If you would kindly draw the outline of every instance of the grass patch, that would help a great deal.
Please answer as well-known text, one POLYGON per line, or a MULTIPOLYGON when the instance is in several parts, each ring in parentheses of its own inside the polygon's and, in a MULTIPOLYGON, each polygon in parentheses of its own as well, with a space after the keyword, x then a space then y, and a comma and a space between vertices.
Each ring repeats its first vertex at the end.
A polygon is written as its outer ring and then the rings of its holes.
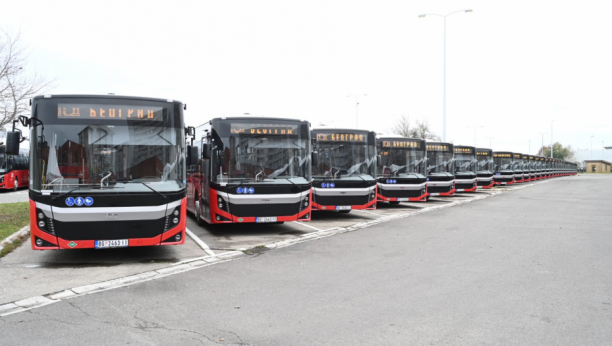
POLYGON ((7 243, 4 247, 0 252, 0 258, 1 258, 11 252, 17 248, 22 244, 30 239, 30 237, 28 233, 27 235, 21 236, 16 239, 13 240, 12 243, 7 243))
POLYGON ((25 226, 29 224, 29 202, 22 202, 20 203, 14 203, 0 204, 0 241, 1 241, 25 226))

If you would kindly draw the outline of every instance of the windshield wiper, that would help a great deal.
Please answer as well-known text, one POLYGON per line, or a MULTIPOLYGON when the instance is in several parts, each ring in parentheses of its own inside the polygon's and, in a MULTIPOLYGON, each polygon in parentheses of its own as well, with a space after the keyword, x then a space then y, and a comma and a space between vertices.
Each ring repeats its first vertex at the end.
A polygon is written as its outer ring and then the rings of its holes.
POLYGON ((52 200, 54 200, 58 198, 68 194, 81 188, 79 187, 81 186, 78 186, 73 189, 66 192, 60 194, 56 196, 52 197, 52 200))
POLYGON ((141 184, 142 184, 149 189, 163 197, 164 199, 168 199, 168 197, 160 192, 154 189, 148 185, 144 182, 141 182, 141 184))

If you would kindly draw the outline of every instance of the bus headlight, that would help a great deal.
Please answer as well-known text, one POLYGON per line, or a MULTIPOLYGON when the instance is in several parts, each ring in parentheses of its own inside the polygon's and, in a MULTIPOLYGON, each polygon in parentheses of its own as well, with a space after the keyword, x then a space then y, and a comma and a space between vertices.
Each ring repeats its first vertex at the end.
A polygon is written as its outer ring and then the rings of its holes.
POLYGON ((171 212, 167 214, 166 219, 164 230, 164 232, 165 232, 177 226, 180 221, 180 207, 181 206, 177 207, 171 212))
POLYGON ((52 219, 45 216, 41 209, 37 209, 36 213, 37 219, 37 223, 36 223, 39 229, 44 232, 51 234, 51 235, 55 235, 54 230, 54 224, 52 219))
POLYGON ((37 240, 36 238, 36 245, 40 247, 41 245, 42 247, 43 243, 42 239, 38 238, 37 240))

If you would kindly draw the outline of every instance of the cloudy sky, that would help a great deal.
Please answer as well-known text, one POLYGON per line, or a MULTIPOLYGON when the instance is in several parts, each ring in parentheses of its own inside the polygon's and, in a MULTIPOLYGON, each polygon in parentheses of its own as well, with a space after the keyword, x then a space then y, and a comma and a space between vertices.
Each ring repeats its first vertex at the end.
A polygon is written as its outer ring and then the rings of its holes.
POLYGON ((388 133, 398 117, 405 115, 414 120, 427 119, 435 132, 442 134, 443 18, 430 16, 419 18, 422 13, 443 14, 469 8, 473 13, 457 13, 447 18, 447 139, 457 144, 474 145, 509 151, 535 153, 543 139, 548 144, 554 119, 554 140, 579 149, 612 145, 611 97, 612 93, 612 2, 606 1, 337 1, 129 1, 22 1, 2 2, 0 28, 11 33, 20 31, 31 52, 28 68, 58 79, 53 93, 104 94, 109 93, 179 99, 188 105, 187 124, 198 125, 213 117, 249 114, 257 116, 291 117, 348 127, 356 124, 355 98, 346 96, 366 94, 359 104, 359 127, 388 133))

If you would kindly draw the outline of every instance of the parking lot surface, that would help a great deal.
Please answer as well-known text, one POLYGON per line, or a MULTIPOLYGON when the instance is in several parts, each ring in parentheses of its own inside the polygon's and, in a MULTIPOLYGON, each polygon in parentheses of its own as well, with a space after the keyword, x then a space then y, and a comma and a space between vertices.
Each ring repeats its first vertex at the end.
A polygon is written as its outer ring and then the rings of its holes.
MULTIPOLYGON (((274 250, 257 252, 237 260, 112 290, 73 298, 26 312, 1 317, 0 327, 5 344, 74 345, 78 344, 251 345, 336 345, 344 344, 391 345, 490 345, 608 345, 612 337, 612 277, 608 274, 612 264, 612 235, 609 231, 611 198, 605 191, 612 189, 612 179, 606 176, 580 176, 558 179, 471 202, 374 225, 354 232, 274 250)), ((214 247, 233 247, 258 243, 248 234, 221 232, 207 239, 214 247)), ((279 229, 268 233, 257 230, 272 239, 295 236, 279 229)), ((274 225, 297 230, 299 225, 274 225)))

